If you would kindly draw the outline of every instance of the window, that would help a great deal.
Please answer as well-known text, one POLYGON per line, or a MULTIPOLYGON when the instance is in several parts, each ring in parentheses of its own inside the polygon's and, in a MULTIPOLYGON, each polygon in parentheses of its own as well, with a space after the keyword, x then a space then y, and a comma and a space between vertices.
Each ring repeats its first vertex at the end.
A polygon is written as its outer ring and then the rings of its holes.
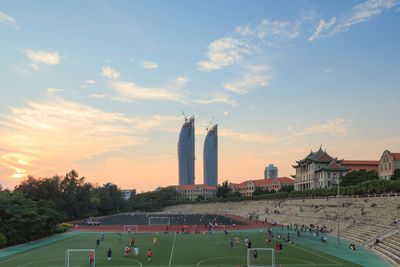
POLYGON ((389 170, 391 170, 391 163, 389 163, 389 170))
POLYGON ((332 177, 331 176, 329 171, 328 174, 328 178, 332 177))

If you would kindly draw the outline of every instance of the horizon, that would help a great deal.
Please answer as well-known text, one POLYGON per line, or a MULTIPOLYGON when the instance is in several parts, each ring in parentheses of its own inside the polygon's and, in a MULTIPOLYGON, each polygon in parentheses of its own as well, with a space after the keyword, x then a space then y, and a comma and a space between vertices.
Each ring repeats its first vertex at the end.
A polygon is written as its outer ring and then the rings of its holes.
POLYGON ((321 146, 333 157, 348 160, 379 160, 385 149, 400 153, 400 125, 396 122, 400 113, 400 37, 397 33, 400 22, 400 2, 396 0, 332 1, 252 1, 223 1, 214 2, 153 1, 117 2, 110 1, 28 2, 22 5, 13 1, 5 1, 0 4, 0 32, 2 36, 0 70, 0 185, 11 190, 28 176, 43 177, 61 176, 73 169, 93 184, 113 183, 124 189, 136 189, 138 193, 179 183, 177 147, 180 129, 185 120, 182 114, 195 115, 195 184, 203 184, 203 145, 209 123, 218 124, 218 183, 262 179, 265 167, 273 163, 278 169, 279 178, 294 174, 293 164, 321 146))

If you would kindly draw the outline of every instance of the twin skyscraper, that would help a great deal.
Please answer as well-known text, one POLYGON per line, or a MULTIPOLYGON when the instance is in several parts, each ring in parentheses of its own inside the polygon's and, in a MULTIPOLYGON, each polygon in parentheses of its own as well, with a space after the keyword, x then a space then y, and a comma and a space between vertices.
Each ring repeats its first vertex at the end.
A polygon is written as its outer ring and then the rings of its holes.
MULTIPOLYGON (((180 132, 178 144, 178 153, 179 175, 179 185, 191 185, 195 184, 195 128, 194 126, 196 117, 192 116, 190 118, 186 118, 180 132)), ((204 184, 210 186, 217 186, 218 182, 218 142, 217 125, 215 125, 208 129, 204 144, 203 155, 204 184)))

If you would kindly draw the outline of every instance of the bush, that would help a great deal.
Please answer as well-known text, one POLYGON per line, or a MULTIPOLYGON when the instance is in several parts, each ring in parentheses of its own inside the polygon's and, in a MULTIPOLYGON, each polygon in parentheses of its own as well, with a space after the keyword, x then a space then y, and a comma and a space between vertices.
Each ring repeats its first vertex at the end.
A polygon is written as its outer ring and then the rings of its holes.
POLYGON ((68 231, 68 229, 73 227, 73 224, 66 223, 62 223, 56 227, 55 232, 58 233, 63 233, 68 231))
POLYGON ((4 247, 7 243, 7 239, 4 234, 0 233, 0 248, 4 247))

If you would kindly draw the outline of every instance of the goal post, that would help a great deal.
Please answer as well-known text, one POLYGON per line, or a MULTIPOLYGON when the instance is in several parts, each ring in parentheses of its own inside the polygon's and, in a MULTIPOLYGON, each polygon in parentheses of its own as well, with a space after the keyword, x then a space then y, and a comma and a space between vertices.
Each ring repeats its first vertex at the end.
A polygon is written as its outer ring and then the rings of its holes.
POLYGON ((138 225, 124 225, 124 234, 131 233, 129 232, 136 233, 138 232, 138 225))
POLYGON ((272 248, 251 248, 247 250, 247 266, 250 267, 274 267, 275 265, 275 250, 272 248), (255 260, 254 255, 254 251, 257 251, 257 257, 255 260))
POLYGON ((92 266, 89 267, 94 267, 96 266, 95 259, 96 261, 96 256, 95 249, 67 249, 65 255, 65 267, 72 267, 70 257, 71 253, 76 252, 90 252, 88 255, 88 257, 84 259, 86 260, 90 259, 90 254, 92 251, 94 256, 92 266))
POLYGON ((150 216, 152 217, 148 217, 148 225, 170 225, 170 217, 156 216, 150 216))
POLYGON ((213 225, 212 228, 213 233, 215 231, 224 231, 226 230, 226 226, 224 225, 213 225))

